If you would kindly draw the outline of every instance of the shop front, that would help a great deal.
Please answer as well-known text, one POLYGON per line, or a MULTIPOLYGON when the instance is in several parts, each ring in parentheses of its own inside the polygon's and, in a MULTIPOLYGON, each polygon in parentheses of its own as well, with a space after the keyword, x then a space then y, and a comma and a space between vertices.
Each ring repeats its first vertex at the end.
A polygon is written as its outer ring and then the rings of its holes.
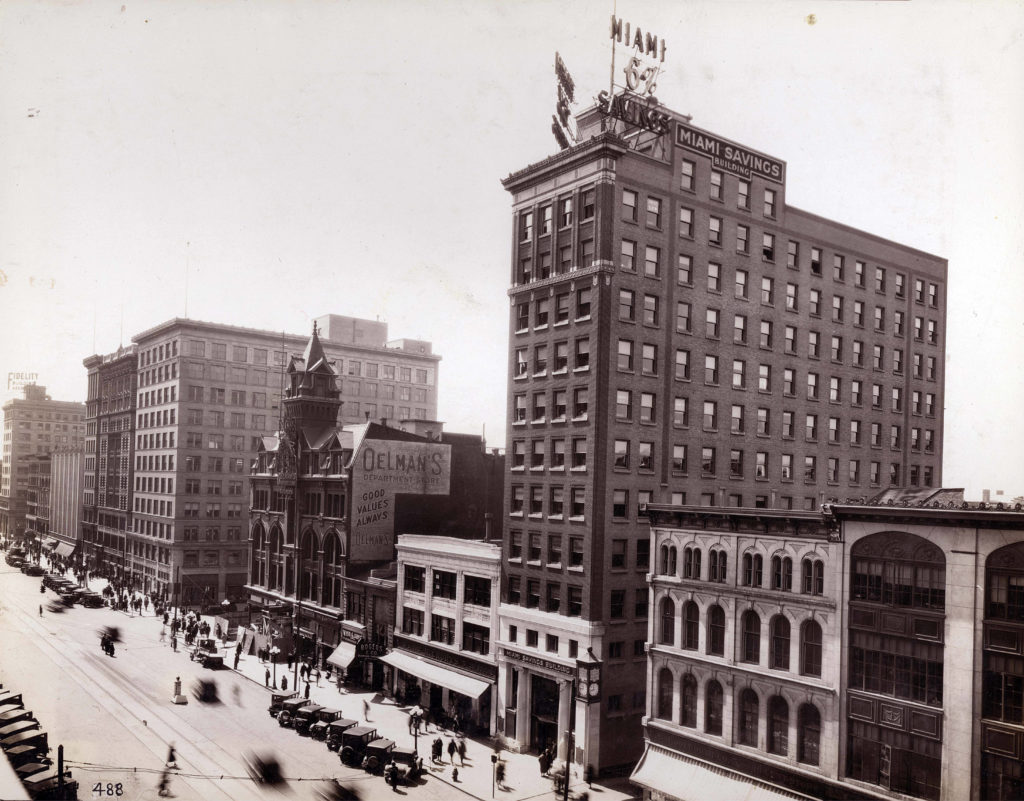
POLYGON ((557 758, 564 759, 566 754, 566 734, 571 730, 573 710, 572 683, 575 672, 574 666, 502 646, 498 659, 499 684, 503 689, 503 710, 501 731, 509 749, 539 753, 551 747, 555 750, 557 758))
POLYGON ((429 710, 433 720, 449 725, 457 724, 462 730, 482 735, 490 735, 495 729, 493 696, 497 673, 496 665, 434 647, 407 637, 396 634, 394 650, 380 658, 394 670, 394 693, 410 704, 417 704, 429 710))

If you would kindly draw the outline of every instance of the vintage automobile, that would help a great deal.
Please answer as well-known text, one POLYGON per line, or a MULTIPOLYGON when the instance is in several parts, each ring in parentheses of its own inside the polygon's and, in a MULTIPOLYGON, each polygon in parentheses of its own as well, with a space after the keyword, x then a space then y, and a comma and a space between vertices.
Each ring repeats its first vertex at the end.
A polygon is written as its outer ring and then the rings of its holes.
POLYGON ((25 731, 36 730, 40 728, 40 723, 33 718, 27 718, 15 722, 9 723, 0 728, 0 741, 6 738, 25 731))
POLYGON ((24 745, 31 745, 35 747, 40 751, 44 753, 48 751, 48 740, 47 733, 39 729, 32 729, 8 736, 0 741, 0 747, 5 751, 15 746, 24 745))
POLYGON ((23 707, 23 698, 21 693, 16 693, 9 690, 0 690, 0 709, 5 709, 12 707, 23 707))
POLYGON ((369 742, 378 739, 376 729, 368 726, 353 726, 342 733, 342 742, 339 754, 341 762, 348 766, 355 767, 362 764, 363 755, 369 742))
POLYGON ((34 563, 30 563, 21 567, 22 572, 30 576, 40 576, 44 574, 44 569, 39 565, 34 563))
POLYGON ((71 771, 65 771, 63 781, 53 772, 38 774, 23 780, 23 784, 32 799, 73 799, 78 797, 78 782, 71 780, 71 771))
POLYGON ((223 667, 223 657, 218 654, 218 648, 215 640, 208 638, 198 639, 190 655, 191 659, 200 663, 204 668, 219 669, 223 667))
POLYGON ((314 739, 323 741, 326 737, 328 724, 342 718, 343 712, 340 710, 324 707, 317 711, 315 718, 310 725, 309 735, 314 739))
POLYGON ((85 607, 90 608, 102 608, 104 605, 104 599, 100 594, 90 591, 86 591, 80 594, 79 602, 85 607))
POLYGON ((213 680, 197 679, 192 686, 192 692, 194 697, 201 703, 217 703, 219 699, 217 684, 213 680))
POLYGON ((32 711, 24 708, 25 707, 10 709, 6 708, 0 712, 0 728, 4 727, 12 723, 27 719, 35 720, 32 711))
POLYGON ((43 586, 47 588, 52 588, 55 582, 60 581, 66 581, 66 578, 62 574, 50 572, 43 577, 42 582, 43 586))
POLYGON ((70 606, 79 601, 85 590, 79 587, 63 587, 58 589, 58 594, 60 598, 66 605, 70 606))
POLYGON ((363 753, 363 759, 361 765, 363 769, 370 773, 381 774, 384 768, 390 760, 390 752, 394 749, 395 745, 394 741, 384 738, 379 738, 368 742, 363 753))
POLYGON ((271 786, 282 785, 286 780, 283 778, 279 761, 273 756, 269 754, 249 754, 244 757, 248 774, 252 780, 258 784, 265 784, 271 786))
POLYGON ((327 724, 325 738, 324 739, 329 750, 334 751, 338 751, 342 745, 343 733, 347 730, 357 725, 357 721, 351 719, 339 718, 327 724))
POLYGON ((293 697, 282 702, 281 709, 277 716, 278 724, 283 727, 292 727, 294 718, 299 709, 309 704, 308 700, 300 697, 293 697))
POLYGON ((296 712, 292 725, 297 733, 304 736, 309 734, 309 729, 315 719, 316 713, 324 707, 319 705, 306 703, 307 705, 299 708, 296 712))
POLYGON ((271 695, 270 703, 268 707, 268 712, 270 716, 276 718, 281 711, 283 702, 287 700, 297 698, 298 692, 289 692, 274 691, 271 695))
POLYGON ((422 772, 421 763, 421 759, 412 748, 395 746, 390 753, 389 758, 395 762, 398 768, 398 780, 407 783, 411 783, 418 779, 422 772))
POLYGON ((50 758, 40 754, 38 749, 28 745, 19 745, 11 748, 6 751, 6 756, 12 767, 17 768, 23 764, 34 763, 50 762, 50 758))

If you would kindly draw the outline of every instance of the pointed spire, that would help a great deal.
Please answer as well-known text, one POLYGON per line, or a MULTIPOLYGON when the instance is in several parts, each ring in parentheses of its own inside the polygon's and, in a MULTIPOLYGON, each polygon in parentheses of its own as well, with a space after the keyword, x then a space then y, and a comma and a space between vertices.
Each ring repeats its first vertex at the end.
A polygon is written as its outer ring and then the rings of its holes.
POLYGON ((308 372, 312 371, 322 363, 326 364, 327 360, 326 355, 320 342, 318 335, 318 330, 316 322, 314 320, 312 335, 308 343, 304 354, 305 370, 308 372))

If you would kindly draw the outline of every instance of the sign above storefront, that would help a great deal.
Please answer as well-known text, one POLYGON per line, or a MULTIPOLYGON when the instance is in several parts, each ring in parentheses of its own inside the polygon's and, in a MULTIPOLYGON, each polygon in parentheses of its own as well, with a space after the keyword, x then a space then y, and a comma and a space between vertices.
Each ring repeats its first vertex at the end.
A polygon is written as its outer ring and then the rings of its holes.
POLYGON ((785 163, 781 161, 745 148, 737 144, 680 123, 676 130, 676 144, 688 150, 710 157, 714 167, 730 172, 746 179, 756 175, 781 184, 785 182, 785 163))
POLYGON ((522 653, 506 648, 502 648, 502 654, 505 658, 528 665, 538 667, 548 671, 563 674, 571 678, 576 674, 572 667, 560 664, 544 658, 522 653))

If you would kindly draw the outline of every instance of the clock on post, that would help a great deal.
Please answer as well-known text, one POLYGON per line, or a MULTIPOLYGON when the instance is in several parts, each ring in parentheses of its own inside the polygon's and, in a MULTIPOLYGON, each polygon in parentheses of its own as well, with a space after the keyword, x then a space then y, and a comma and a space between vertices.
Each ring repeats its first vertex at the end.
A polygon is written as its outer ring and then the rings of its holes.
POLYGON ((576 673, 577 687, 576 692, 577 698, 590 702, 600 701, 601 692, 601 664, 597 660, 589 659, 578 659, 576 673))

